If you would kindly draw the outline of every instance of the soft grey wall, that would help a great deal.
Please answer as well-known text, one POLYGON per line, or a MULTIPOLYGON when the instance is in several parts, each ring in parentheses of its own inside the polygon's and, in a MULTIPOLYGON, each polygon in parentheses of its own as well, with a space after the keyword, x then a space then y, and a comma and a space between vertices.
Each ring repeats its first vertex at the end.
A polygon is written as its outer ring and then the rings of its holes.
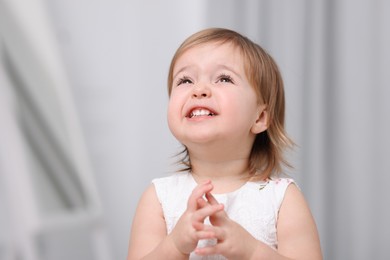
POLYGON ((388 74, 390 55, 387 47, 390 43, 388 31, 390 6, 386 1, 325 1, 257 1, 253 0, 241 1, 121 1, 78 1, 52 0, 47 3, 77 105, 104 209, 114 259, 125 259, 131 221, 140 195, 153 178, 167 174, 172 168, 172 158, 179 146, 169 133, 166 122, 166 76, 171 57, 182 40, 199 29, 212 26, 228 27, 242 32, 268 49, 280 66, 286 83, 287 105, 287 129, 299 146, 291 158, 297 169, 292 174, 298 181, 309 202, 318 224, 326 259, 388 259, 387 244, 390 229, 387 223, 390 213, 386 200, 390 195, 386 185, 389 181, 389 155, 390 142, 388 134, 390 128, 388 74))
POLYGON ((326 256, 330 259, 365 258, 373 254, 378 259, 385 257, 385 248, 381 241, 385 241, 389 229, 383 228, 378 233, 372 230, 381 226, 389 212, 374 206, 376 201, 388 195, 382 185, 388 180, 383 174, 389 169, 383 155, 388 153, 389 141, 384 132, 389 127, 385 97, 389 94, 385 87, 386 78, 384 71, 388 64, 388 53, 384 47, 389 40, 385 29, 388 6, 384 1, 320 1, 316 2, 298 1, 204 1, 157 3, 146 2, 138 3, 101 1, 97 3, 87 2, 74 4, 63 1, 57 1, 50 4, 76 97, 101 192, 116 258, 124 257, 131 218, 141 192, 152 179, 166 173, 169 168, 169 156, 175 152, 177 145, 170 135, 165 123, 165 109, 166 103, 165 80, 169 60, 177 46, 185 37, 203 27, 215 26, 228 27, 241 31, 265 46, 277 60, 285 77, 287 97, 287 124, 289 132, 300 146, 292 157, 297 169, 293 174, 300 182, 318 222, 326 256), (369 212, 382 212, 375 218, 381 220, 374 225, 368 222, 376 217, 369 212), (377 233, 379 242, 372 243, 377 233), (374 133, 370 127, 379 126, 374 133))
MULTIPOLYGON (((287 68, 288 61, 300 57, 301 52, 287 53, 282 49, 284 45, 272 36, 272 31, 269 26, 270 17, 264 10, 264 4, 256 1, 234 2, 208 1, 172 1, 163 4, 156 1, 134 2, 85 1, 78 3, 57 0, 48 2, 54 25, 63 53, 74 92, 102 199, 115 258, 124 258, 131 221, 139 197, 152 178, 161 176, 169 172, 174 161, 170 157, 177 152, 179 146, 169 132, 166 122, 166 77, 170 60, 178 45, 188 36, 194 32, 206 27, 225 27, 240 31, 266 47, 276 59, 287 78, 288 112, 287 122, 289 133, 297 143, 301 143, 301 91, 292 88, 301 86, 302 74, 301 67, 287 68)), ((292 156, 293 163, 297 169, 292 175, 297 179, 301 178, 299 171, 301 163, 298 150, 292 156)), ((302 38, 296 36, 293 42, 297 50, 302 49, 302 38)), ((303 18, 289 24, 290 28, 301 28, 303 18)), ((303 4, 296 7, 296 17, 301 17, 303 4)), ((292 37, 296 30, 291 30, 292 37)))
POLYGON ((113 259, 125 259, 131 222, 139 197, 152 179, 167 174, 173 161, 170 157, 176 153, 179 146, 171 136, 166 123, 166 110, 167 100, 166 81, 169 62, 175 50, 183 39, 204 26, 204 1, 183 2, 179 0, 166 2, 162 1, 70 1, 56 0, 47 2, 63 55, 85 135, 102 200, 109 232, 109 239, 113 254, 113 259))

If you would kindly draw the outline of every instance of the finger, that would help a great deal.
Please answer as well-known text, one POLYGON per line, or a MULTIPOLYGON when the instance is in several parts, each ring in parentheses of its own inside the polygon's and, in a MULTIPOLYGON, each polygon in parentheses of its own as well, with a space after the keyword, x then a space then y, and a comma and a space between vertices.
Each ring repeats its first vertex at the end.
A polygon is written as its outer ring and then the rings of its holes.
POLYGON ((208 235, 212 235, 212 237, 208 239, 215 239, 218 241, 217 244, 203 247, 199 247, 195 249, 195 253, 198 255, 212 255, 219 254, 223 252, 227 252, 222 249, 224 247, 223 242, 226 237, 225 232, 220 228, 212 226, 207 226, 207 231, 206 231, 208 235))
POLYGON ((201 230, 203 231, 198 231, 196 234, 196 236, 197 240, 210 239, 216 239, 215 234, 214 232, 210 231, 205 231, 201 230))
POLYGON ((196 225, 199 229, 196 230, 199 231, 203 231, 213 233, 214 236, 213 237, 217 239, 219 241, 224 241, 226 238, 226 232, 223 228, 211 225, 204 224, 200 225, 196 224, 196 225))
POLYGON ((200 184, 194 188, 188 200, 187 207, 189 210, 193 211, 197 210, 198 206, 196 201, 208 192, 210 192, 213 188, 213 184, 212 186, 211 181, 207 181, 204 183, 200 184))
POLYGON ((216 234, 218 232, 219 232, 217 228, 211 225, 206 224, 202 223, 196 222, 196 225, 194 222, 194 228, 198 231, 205 231, 212 232, 216 234))
POLYGON ((192 224, 193 228, 198 231, 202 230, 204 229, 204 225, 206 225, 202 222, 194 221, 192 224))
MULTIPOLYGON (((220 203, 215 199, 215 198, 210 192, 209 192, 205 194, 207 200, 210 205, 216 205, 220 203)), ((214 221, 212 220, 216 218, 214 217, 220 218, 224 218, 228 217, 225 211, 219 211, 219 212, 215 214, 215 215, 210 218, 210 221, 214 221)))
POLYGON ((211 205, 214 205, 219 203, 215 198, 210 192, 208 192, 205 194, 206 198, 211 205))
POLYGON ((224 207, 223 204, 212 205, 208 204, 206 206, 197 210, 193 215, 193 221, 198 222, 202 222, 206 219, 205 218, 217 213, 218 212, 222 210, 223 210, 224 207))
POLYGON ((214 226, 205 224, 202 222, 193 222, 192 225, 193 226, 195 230, 199 231, 203 230, 204 231, 216 232, 216 228, 214 226))
POLYGON ((194 250, 195 254, 200 256, 213 255, 217 255, 219 252, 219 248, 218 244, 211 246, 199 247, 194 250))
POLYGON ((197 201, 198 207, 198 209, 208 206, 206 205, 211 205, 207 202, 209 201, 206 201, 203 197, 201 199, 200 197, 197 201))
POLYGON ((219 232, 218 228, 216 228, 210 225, 206 225, 202 223, 198 223, 198 222, 193 225, 197 231, 196 234, 198 240, 203 239, 217 239, 217 237, 216 233, 219 232))

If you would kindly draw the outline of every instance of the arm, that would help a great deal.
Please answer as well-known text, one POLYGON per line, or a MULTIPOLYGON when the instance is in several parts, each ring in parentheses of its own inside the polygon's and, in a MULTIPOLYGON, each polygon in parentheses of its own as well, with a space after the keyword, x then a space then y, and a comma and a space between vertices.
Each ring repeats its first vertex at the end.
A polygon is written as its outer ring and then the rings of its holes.
POLYGON ((282 255, 288 256, 293 259, 308 259, 312 260, 317 259, 322 259, 322 255, 321 251, 319 238, 315 222, 303 195, 297 187, 296 185, 292 184, 287 188, 285 196, 280 209, 277 227, 278 239, 278 252, 282 255))
POLYGON ((195 248, 199 240, 211 237, 213 234, 207 231, 197 231, 192 227, 198 223, 203 223, 205 218, 223 209, 223 205, 208 205, 205 207, 198 207, 197 201, 206 193, 212 190, 213 187, 210 182, 206 182, 197 186, 189 197, 186 210, 180 218, 171 233, 168 236, 161 206, 159 202, 153 184, 148 188, 142 196, 134 218, 130 240, 128 256, 128 260, 139 259, 188 259, 189 255, 195 248))
MULTIPOLYGON (((196 249, 196 253, 203 255, 221 254, 230 259, 273 259, 277 260, 290 259, 309 259, 311 260, 322 259, 319 240, 315 224, 309 209, 299 189, 294 185, 289 185, 280 209, 277 227, 278 239, 278 250, 276 251, 267 245, 257 240, 252 236, 241 226, 230 219, 224 211, 218 212, 209 218, 213 226, 206 226, 200 223, 194 226, 199 230, 208 230, 213 232, 218 240, 218 245, 196 249)), ((209 203, 213 205, 218 203, 212 195, 208 193, 206 194, 207 202, 200 200, 197 202, 203 206, 209 203)))
POLYGON ((177 251, 172 241, 168 238, 164 219, 162 209, 157 197, 155 190, 154 185, 150 185, 144 193, 141 198, 135 214, 132 226, 127 260, 140 259, 157 259, 156 254, 165 255, 169 258, 174 259, 187 259, 189 258, 177 251))

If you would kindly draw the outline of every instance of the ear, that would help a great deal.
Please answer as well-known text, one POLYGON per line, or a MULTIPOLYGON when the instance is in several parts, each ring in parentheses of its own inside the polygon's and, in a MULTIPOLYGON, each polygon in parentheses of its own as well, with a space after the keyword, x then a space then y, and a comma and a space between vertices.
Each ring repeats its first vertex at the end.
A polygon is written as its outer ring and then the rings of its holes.
POLYGON ((251 129, 251 133, 256 134, 258 134, 268 129, 268 120, 269 120, 268 116, 268 112, 265 105, 260 105, 262 106, 259 106, 258 112, 255 123, 252 125, 251 129))

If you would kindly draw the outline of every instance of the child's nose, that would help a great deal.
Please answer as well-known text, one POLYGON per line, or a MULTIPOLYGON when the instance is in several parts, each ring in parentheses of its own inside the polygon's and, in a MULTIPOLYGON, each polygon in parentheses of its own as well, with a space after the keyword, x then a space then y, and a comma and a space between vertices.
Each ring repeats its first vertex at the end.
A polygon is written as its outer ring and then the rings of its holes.
POLYGON ((205 85, 201 85, 203 86, 196 86, 193 91, 192 96, 194 98, 203 98, 210 97, 211 95, 211 91, 209 87, 205 85))

